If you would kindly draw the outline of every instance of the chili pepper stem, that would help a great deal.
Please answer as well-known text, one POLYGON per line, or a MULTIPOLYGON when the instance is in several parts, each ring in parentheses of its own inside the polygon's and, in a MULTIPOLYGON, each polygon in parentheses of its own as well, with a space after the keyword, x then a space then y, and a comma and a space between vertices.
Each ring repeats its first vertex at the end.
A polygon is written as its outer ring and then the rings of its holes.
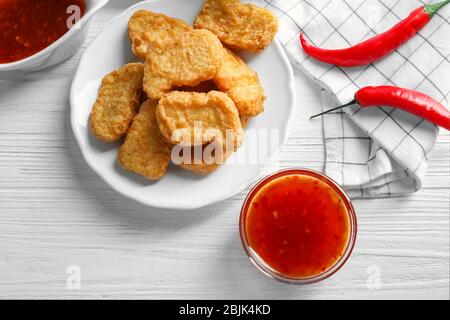
POLYGON ((342 109, 349 106, 357 103, 357 101, 355 100, 352 101, 344 105, 336 107, 332 109, 326 111, 319 114, 313 115, 315 116, 310 117, 310 120, 323 115, 328 113, 342 109))
POLYGON ((446 0, 438 3, 433 4, 425 5, 425 12, 431 17, 435 14, 443 7, 450 3, 450 0, 446 0))

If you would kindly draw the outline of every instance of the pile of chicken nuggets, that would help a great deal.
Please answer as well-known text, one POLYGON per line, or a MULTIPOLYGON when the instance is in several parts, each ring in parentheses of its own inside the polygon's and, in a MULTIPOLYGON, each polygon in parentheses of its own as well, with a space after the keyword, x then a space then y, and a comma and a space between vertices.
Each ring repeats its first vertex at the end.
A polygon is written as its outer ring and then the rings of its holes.
POLYGON ((118 155, 119 164, 125 169, 151 180, 158 180, 164 176, 171 162, 183 169, 199 174, 207 174, 216 170, 234 152, 241 146, 244 138, 244 129, 251 119, 264 111, 265 94, 257 74, 235 52, 241 50, 260 52, 271 43, 278 29, 278 19, 269 11, 251 4, 243 4, 238 0, 207 0, 195 21, 193 27, 183 21, 161 14, 143 10, 135 12, 129 21, 128 30, 133 53, 145 62, 127 64, 104 77, 90 117, 90 130, 95 137, 104 142, 115 142, 125 138, 118 155))

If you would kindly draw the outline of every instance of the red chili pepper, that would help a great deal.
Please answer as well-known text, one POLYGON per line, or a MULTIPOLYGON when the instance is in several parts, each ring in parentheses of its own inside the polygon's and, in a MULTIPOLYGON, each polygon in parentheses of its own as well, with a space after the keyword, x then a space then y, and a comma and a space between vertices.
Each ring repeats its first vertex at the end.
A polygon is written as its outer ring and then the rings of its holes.
POLYGON ((310 56, 320 61, 331 64, 344 67, 351 67, 365 65, 372 63, 380 59, 389 54, 406 42, 411 38, 429 22, 433 16, 439 9, 448 4, 450 0, 423 6, 415 10, 404 20, 399 23, 389 30, 357 45, 344 49, 331 50, 318 48, 311 45, 305 38, 302 32, 300 36, 300 42, 305 52, 310 56))
POLYGON ((351 105, 357 103, 362 107, 386 106, 400 109, 418 116, 438 126, 450 131, 450 111, 448 110, 441 104, 425 94, 412 90, 390 86, 382 86, 374 87, 370 86, 360 89, 355 95, 355 100, 347 104, 327 111, 311 117, 311 119, 333 111, 335 111, 351 105))

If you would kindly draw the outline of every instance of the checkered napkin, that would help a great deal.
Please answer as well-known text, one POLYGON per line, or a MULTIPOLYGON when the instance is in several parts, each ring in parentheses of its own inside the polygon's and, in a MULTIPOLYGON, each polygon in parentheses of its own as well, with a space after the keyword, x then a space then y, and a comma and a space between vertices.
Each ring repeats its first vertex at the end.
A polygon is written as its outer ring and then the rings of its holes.
MULTIPOLYGON (((368 66, 353 68, 343 68, 321 63, 305 55, 297 39, 301 30, 314 45, 325 48, 344 48, 358 43, 388 29, 405 17, 414 9, 431 1, 406 0, 259 0, 254 2, 264 5, 278 15, 280 23, 279 38, 290 55, 293 64, 304 72, 323 88, 323 111, 350 102, 358 88, 370 85, 393 85, 418 90, 426 93, 447 106, 450 90, 450 22, 450 5, 442 9, 420 33, 388 57, 368 66)), ((361 109, 357 104, 342 111, 322 117, 326 150, 325 171, 348 191, 352 197, 384 197, 412 193, 421 188, 422 180, 427 170, 429 155, 435 144, 438 130, 434 125, 400 110, 384 107, 361 109)))

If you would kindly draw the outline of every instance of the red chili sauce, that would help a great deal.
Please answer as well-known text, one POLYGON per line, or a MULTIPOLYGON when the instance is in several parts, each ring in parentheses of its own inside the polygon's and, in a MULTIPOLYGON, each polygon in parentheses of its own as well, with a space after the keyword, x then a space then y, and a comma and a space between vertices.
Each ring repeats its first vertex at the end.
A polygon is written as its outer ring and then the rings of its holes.
POLYGON ((24 59, 42 50, 52 44, 67 32, 73 25, 74 19, 83 16, 86 10, 86 0, 0 0, 0 63, 8 63, 24 59), (73 5, 79 6, 80 11, 73 11, 73 5))
POLYGON ((326 183, 314 177, 303 175, 288 175, 271 181, 260 189, 251 201, 248 208, 245 226, 246 237, 251 248, 273 269, 285 277, 299 279, 307 278, 319 275, 333 267, 345 251, 349 243, 351 223, 349 213, 345 204, 339 193, 326 183))

